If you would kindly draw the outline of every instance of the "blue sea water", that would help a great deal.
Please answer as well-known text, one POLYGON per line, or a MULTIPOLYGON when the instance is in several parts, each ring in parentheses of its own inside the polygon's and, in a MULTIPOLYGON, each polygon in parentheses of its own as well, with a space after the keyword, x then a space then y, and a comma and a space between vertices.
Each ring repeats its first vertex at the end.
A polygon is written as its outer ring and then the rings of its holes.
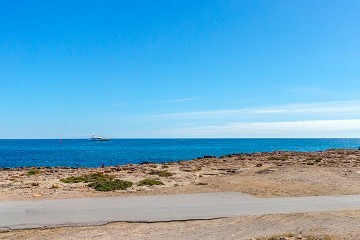
POLYGON ((0 140, 0 167, 51 166, 82 167, 98 167, 102 164, 109 166, 120 165, 130 163, 138 163, 146 161, 153 162, 163 162, 183 160, 188 160, 207 155, 220 156, 233 153, 245 153, 262 152, 278 150, 305 151, 315 151, 324 150, 332 148, 342 148, 357 149, 360 145, 360 139, 184 139, 181 141, 178 139, 114 139, 108 142, 91 142, 86 139, 73 139, 58 141, 60 140, 0 140))

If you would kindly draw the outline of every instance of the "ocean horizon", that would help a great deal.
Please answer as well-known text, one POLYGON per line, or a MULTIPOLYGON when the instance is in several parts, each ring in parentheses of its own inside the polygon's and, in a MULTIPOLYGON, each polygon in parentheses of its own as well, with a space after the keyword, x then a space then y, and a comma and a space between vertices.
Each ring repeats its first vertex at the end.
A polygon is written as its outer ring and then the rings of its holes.
POLYGON ((183 160, 191 160, 199 157, 208 156, 220 156, 237 153, 247 153, 281 151, 306 151, 313 152, 336 148, 341 149, 358 149, 360 146, 360 138, 181 138, 164 138, 123 139, 117 138, 107 142, 92 142, 87 139, 0 139, 0 168, 24 167, 99 167, 103 164, 106 166, 112 166, 128 164, 137 164, 143 162, 153 162, 157 163, 178 161, 183 160))

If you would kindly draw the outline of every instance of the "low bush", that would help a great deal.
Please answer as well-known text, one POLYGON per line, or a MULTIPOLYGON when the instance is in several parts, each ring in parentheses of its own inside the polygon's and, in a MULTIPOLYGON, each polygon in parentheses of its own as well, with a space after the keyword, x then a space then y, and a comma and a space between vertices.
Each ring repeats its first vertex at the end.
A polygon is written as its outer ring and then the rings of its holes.
POLYGON ((41 173, 40 170, 33 168, 34 169, 30 169, 27 173, 28 176, 40 174, 41 173))
POLYGON ((133 184, 133 183, 129 181, 125 181, 117 179, 113 180, 97 181, 95 181, 93 182, 87 185, 87 186, 92 188, 98 191, 109 191, 120 190, 124 190, 132 186, 133 184))
POLYGON ((161 177, 169 177, 173 175, 173 173, 166 171, 153 170, 148 174, 153 175, 157 175, 161 177))
POLYGON ((268 160, 273 161, 278 161, 278 160, 282 161, 286 161, 290 158, 287 156, 271 156, 267 158, 268 160))
POLYGON ((111 175, 100 173, 92 173, 90 174, 83 175, 84 181, 84 182, 89 183, 87 182, 103 181, 112 180, 116 177, 111 175))
POLYGON ((141 186, 149 186, 160 185, 164 185, 164 183, 158 180, 150 179, 145 179, 141 181, 136 185, 141 186))
POLYGON ((64 182, 65 183, 77 183, 82 182, 89 183, 99 181, 103 181, 112 180, 115 178, 114 176, 101 173, 90 173, 92 174, 88 174, 80 176, 71 176, 67 178, 60 179, 60 181, 64 182))
POLYGON ((120 190, 124 190, 132 186, 133 184, 132 182, 115 179, 114 180, 115 176, 105 174, 101 173, 90 173, 92 174, 87 174, 80 176, 71 176, 67 178, 66 178, 61 179, 59 180, 65 183, 78 183, 82 182, 89 183, 87 186, 92 188, 98 191, 107 191, 120 190))
POLYGON ((80 176, 70 176, 72 177, 64 178, 60 179, 61 182, 68 183, 76 183, 83 182, 85 181, 84 177, 80 176))

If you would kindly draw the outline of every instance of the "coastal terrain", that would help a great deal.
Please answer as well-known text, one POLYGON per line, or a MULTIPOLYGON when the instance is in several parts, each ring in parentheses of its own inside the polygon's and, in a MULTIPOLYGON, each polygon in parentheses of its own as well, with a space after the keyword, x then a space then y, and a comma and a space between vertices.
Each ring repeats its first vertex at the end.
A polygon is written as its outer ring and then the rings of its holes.
POLYGON ((102 168, 4 168, 0 170, 0 200, 54 199, 63 198, 109 196, 136 195, 177 194, 213 192, 240 192, 259 197, 277 197, 356 194, 360 194, 360 151, 354 150, 329 150, 320 152, 279 152, 246 154, 233 154, 217 158, 210 156, 189 161, 172 162, 159 164, 146 162, 142 164, 131 164, 119 166, 106 166, 102 168), (124 190, 106 191, 98 191, 87 186, 87 182, 68 183, 61 181, 63 179, 98 173, 119 179, 132 182, 132 186, 124 190), (145 179, 161 181, 159 185, 138 184, 145 179))
MULTIPOLYGON (((99 168, 14 168, 1 169, 0 180, 0 201, 27 200, 119 196, 156 195, 184 194, 218 192, 240 192, 261 198, 276 197, 325 196, 360 194, 360 151, 339 149, 319 152, 286 152, 280 151, 268 153, 238 154, 233 154, 221 157, 207 156, 189 161, 170 162, 161 164, 145 162, 141 164, 131 164, 119 166, 106 166, 99 168), (103 191, 108 189, 94 187, 93 182, 87 180, 89 175, 104 178, 111 183, 117 179, 129 184, 121 190, 103 191)), ((91 235, 107 239, 115 239, 116 231, 126 228, 131 230, 122 231, 124 239, 156 239, 172 229, 179 229, 173 237, 179 239, 186 239, 188 226, 193 226, 194 236, 207 236, 207 239, 248 239, 276 234, 288 234, 288 239, 292 239, 290 235, 301 237, 308 235, 317 236, 321 239, 355 239, 360 238, 360 212, 343 209, 345 211, 326 213, 289 214, 280 214, 261 216, 251 216, 199 221, 162 223, 113 223, 102 226, 61 228, 49 230, 40 230, 5 231, 0 234, 0 239, 13 239, 20 238, 24 234, 44 239, 56 238, 63 239, 75 238, 80 240, 88 232, 87 239, 97 239, 91 235), (251 226, 252 230, 245 230, 246 226, 251 226), (210 235, 211 231, 216 231, 217 235, 210 235), (275 226, 270 228, 270 222, 275 226)))

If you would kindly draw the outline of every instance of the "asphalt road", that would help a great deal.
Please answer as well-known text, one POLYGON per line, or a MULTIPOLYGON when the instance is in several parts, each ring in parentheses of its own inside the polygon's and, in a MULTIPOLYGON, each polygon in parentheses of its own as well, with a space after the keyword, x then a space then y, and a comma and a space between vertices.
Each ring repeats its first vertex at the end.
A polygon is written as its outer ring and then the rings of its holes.
POLYGON ((360 210, 360 195, 332 196, 299 197, 285 198, 257 198, 247 195, 239 193, 203 193, 201 194, 175 195, 151 196, 137 196, 94 198, 61 199, 55 200, 10 201, 0 202, 0 228, 20 229, 29 228, 62 226, 85 225, 97 225, 115 221, 140 222, 149 222, 198 219, 209 219, 225 217, 287 213, 348 210, 360 210))

